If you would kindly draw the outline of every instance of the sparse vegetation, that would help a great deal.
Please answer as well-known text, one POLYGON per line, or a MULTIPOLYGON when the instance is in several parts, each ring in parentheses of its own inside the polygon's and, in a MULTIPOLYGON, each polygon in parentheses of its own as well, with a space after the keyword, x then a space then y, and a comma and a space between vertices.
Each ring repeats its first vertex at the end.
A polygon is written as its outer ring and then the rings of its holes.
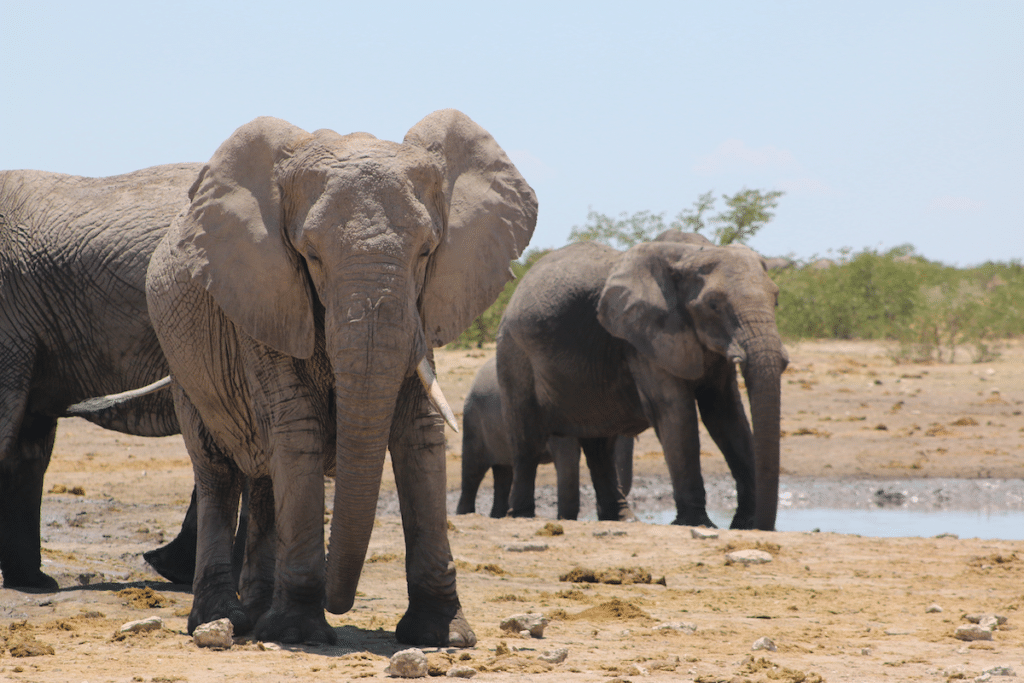
POLYGON ((997 355, 993 341, 1024 334, 1024 266, 1018 261, 985 264, 963 269, 929 261, 915 254, 912 245, 904 245, 885 252, 842 250, 834 266, 826 268, 803 267, 771 272, 780 289, 777 319, 780 331, 787 338, 888 339, 898 343, 893 358, 906 362, 931 360, 953 362, 957 349, 968 349, 975 363, 990 360, 997 355))

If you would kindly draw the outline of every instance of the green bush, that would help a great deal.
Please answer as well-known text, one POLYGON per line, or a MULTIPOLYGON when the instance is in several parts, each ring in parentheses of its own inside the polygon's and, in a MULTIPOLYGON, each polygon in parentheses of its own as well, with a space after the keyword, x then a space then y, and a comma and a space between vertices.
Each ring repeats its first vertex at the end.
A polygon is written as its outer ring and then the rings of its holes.
POLYGON ((780 331, 787 338, 884 339, 898 342, 897 360, 953 360, 958 348, 969 348, 976 362, 993 357, 992 340, 1024 334, 1024 270, 1020 262, 992 263, 960 270, 916 256, 910 244, 881 253, 869 249, 855 254, 844 249, 837 263, 830 268, 801 267, 771 273, 780 289, 777 319, 780 331))

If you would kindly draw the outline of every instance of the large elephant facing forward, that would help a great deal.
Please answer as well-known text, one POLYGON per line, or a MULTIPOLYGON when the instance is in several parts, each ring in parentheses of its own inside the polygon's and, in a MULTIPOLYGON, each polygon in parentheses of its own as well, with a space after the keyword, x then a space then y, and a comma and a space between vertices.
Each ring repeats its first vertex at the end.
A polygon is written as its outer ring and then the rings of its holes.
MULTIPOLYGON (((44 475, 51 457, 58 417, 67 416, 69 406, 88 397, 121 392, 165 377, 168 369, 146 312, 145 275, 150 256, 175 216, 187 203, 187 190, 199 172, 201 164, 171 164, 106 178, 91 178, 28 170, 0 172, 0 455, 0 563, 4 587, 38 591, 57 590, 57 582, 40 570, 40 506, 44 475)), ((102 427, 140 436, 163 436, 179 433, 170 392, 162 391, 84 416, 102 427)), ((191 575, 194 559, 194 536, 189 534, 187 521, 178 540, 146 555, 164 576, 191 575)))
MULTIPOLYGON (((461 495, 456 510, 457 515, 476 512, 476 498, 480 485, 488 470, 492 470, 494 494, 490 517, 501 518, 508 514, 514 462, 511 445, 502 413, 496 359, 492 357, 479 370, 464 403, 463 422, 461 495)), ((635 519, 625 499, 631 488, 634 438, 625 436, 617 437, 611 461, 601 447, 592 448, 589 442, 581 445, 580 440, 573 437, 551 436, 539 456, 539 463, 553 463, 556 469, 557 485, 557 513, 559 519, 578 519, 580 499, 580 451, 584 444, 596 496, 598 520, 635 519), (614 475, 608 471, 608 467, 614 467, 614 475)))
POLYGON ((708 430, 725 457, 737 484, 738 507, 731 525, 736 528, 774 529, 777 506, 779 462, 780 377, 788 361, 773 318, 778 289, 766 274, 760 256, 744 246, 716 247, 699 237, 670 235, 623 252, 595 243, 576 243, 546 255, 526 274, 513 295, 499 327, 497 354, 499 383, 515 460, 511 502, 513 516, 532 516, 536 458, 550 434, 605 440, 608 449, 615 434, 636 434, 653 425, 662 444, 673 485, 678 524, 713 526, 706 512, 704 487, 700 469, 697 406, 708 430), (753 434, 744 412, 734 368, 737 362, 741 367, 750 398, 753 434))
POLYGON ((146 279, 150 314, 173 375, 176 406, 197 482, 199 540, 189 633, 200 623, 228 616, 239 634, 250 631, 260 640, 334 642, 324 609, 341 614, 352 607, 373 524, 386 448, 392 456, 404 525, 409 606, 395 632, 401 643, 470 646, 477 640, 462 612, 447 535, 444 431, 430 349, 453 339, 497 297, 509 277, 509 264, 527 244, 536 224, 536 195, 491 136, 462 113, 446 109, 425 117, 397 144, 363 133, 307 132, 279 119, 260 118, 239 128, 214 154, 190 192, 191 202, 155 251, 146 279), (229 548, 242 478, 250 479, 249 531, 237 596, 231 575, 229 548), (337 474, 325 580, 323 520, 324 472, 337 474))

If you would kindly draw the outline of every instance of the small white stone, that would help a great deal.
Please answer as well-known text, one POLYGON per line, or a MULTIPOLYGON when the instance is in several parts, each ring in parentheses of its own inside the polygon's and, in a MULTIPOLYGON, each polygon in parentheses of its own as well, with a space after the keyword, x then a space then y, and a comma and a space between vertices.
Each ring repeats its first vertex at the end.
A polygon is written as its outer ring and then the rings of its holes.
POLYGON ((1014 670, 1011 666, 996 666, 991 668, 990 668, 983 671, 983 675, 987 674, 991 676, 997 676, 1016 677, 1016 674, 1014 670))
POLYGON ((693 527, 691 530, 691 538, 702 540, 711 539, 717 539, 719 536, 717 530, 703 527, 693 527))
POLYGON ((768 636, 763 636, 755 641, 752 646, 752 650, 756 651, 759 650, 777 651, 777 648, 774 642, 768 636))
POLYGON ((453 667, 446 672, 446 677, 459 678, 471 678, 477 674, 477 670, 471 667, 463 665, 453 667))
POLYGON ((228 618, 223 618, 212 622, 205 623, 197 627, 193 633, 193 641, 199 647, 218 649, 230 649, 233 644, 233 626, 228 618))
POLYGON ((991 630, 975 624, 963 625, 957 627, 954 634, 955 638, 966 641, 987 640, 993 640, 993 635, 991 630))
POLYGON ((552 664, 558 664, 566 660, 568 653, 568 648, 557 648, 559 649, 547 650, 537 657, 541 661, 552 664))
POLYGON ((505 550, 509 552, 542 552, 548 550, 548 544, 540 543, 518 543, 506 546, 505 550))
POLYGON ((943 612, 943 608, 937 604, 934 603, 926 608, 926 613, 939 613, 943 612))
POLYGON ((161 617, 150 617, 145 619, 130 622, 126 623, 119 628, 119 633, 135 633, 144 632, 162 629, 164 624, 161 617))
POLYGON ((537 613, 529 613, 510 616, 500 622, 500 629, 507 632, 521 633, 526 632, 526 634, 535 638, 539 638, 543 637, 543 632, 549 620, 542 614, 537 613))
POLYGON ((654 627, 653 630, 676 630, 691 633, 695 633, 697 629, 697 625, 690 622, 669 622, 654 627))
POLYGON ((383 672, 392 677, 417 678, 428 676, 428 661, 426 656, 419 648, 411 648, 399 652, 392 656, 389 665, 383 672))
POLYGON ((727 561, 742 564, 758 564, 771 562, 773 558, 771 554, 762 550, 750 549, 745 550, 740 550, 732 552, 726 554, 727 561))

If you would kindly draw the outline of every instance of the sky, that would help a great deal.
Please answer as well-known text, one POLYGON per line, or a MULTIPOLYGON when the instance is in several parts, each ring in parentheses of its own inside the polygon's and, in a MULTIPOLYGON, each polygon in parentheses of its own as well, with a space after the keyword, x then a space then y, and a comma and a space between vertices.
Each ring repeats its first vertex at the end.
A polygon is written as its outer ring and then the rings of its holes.
POLYGON ((28 168, 91 176, 113 175, 167 162, 206 161, 234 129, 260 115, 277 116, 307 130, 364 131, 394 142, 432 110, 451 107, 466 113, 495 137, 539 196, 539 219, 531 247, 559 247, 592 210, 610 216, 647 210, 672 218, 710 189, 719 198, 746 188, 783 191, 774 219, 749 242, 764 255, 803 259, 834 256, 843 248, 886 250, 909 242, 927 259, 962 266, 1024 258, 1024 1, 797 1, 531 2, 332 2, 104 1, 76 3, 0 0, 0 169, 28 168))

